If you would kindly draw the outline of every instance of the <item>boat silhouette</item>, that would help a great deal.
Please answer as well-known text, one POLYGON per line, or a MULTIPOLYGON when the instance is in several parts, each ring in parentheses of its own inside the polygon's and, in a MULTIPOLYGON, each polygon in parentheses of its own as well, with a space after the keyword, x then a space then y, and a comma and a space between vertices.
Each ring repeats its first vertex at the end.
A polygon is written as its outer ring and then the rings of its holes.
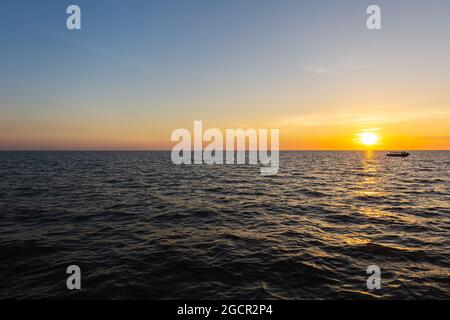
POLYGON ((391 157, 406 157, 410 155, 410 153, 406 152, 389 152, 385 155, 391 157))

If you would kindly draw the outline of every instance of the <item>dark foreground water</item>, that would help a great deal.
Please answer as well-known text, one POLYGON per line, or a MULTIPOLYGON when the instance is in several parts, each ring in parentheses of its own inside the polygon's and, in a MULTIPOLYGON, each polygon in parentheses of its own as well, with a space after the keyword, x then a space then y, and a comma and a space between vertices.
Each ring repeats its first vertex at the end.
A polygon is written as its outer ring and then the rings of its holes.
POLYGON ((385 158, 384 153, 344 152, 285 152, 281 154, 281 167, 278 176, 261 177, 256 166, 174 166, 170 160, 170 152, 87 152, 41 153, 25 152, 21 153, 0 153, 0 298, 170 298, 300 299, 309 298, 450 298, 450 152, 413 152, 409 158, 385 158), (69 292, 66 287, 66 267, 72 264, 80 265, 82 272, 82 292, 69 292), (369 292, 366 286, 366 267, 377 264, 382 270, 382 289, 369 292))

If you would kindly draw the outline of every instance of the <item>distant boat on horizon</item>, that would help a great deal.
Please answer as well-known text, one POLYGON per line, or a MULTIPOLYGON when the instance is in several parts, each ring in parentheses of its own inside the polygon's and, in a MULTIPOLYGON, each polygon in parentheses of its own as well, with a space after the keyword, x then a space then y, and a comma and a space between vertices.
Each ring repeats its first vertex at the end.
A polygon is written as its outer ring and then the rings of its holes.
POLYGON ((389 152, 385 155, 391 157, 407 157, 411 154, 407 152, 389 152))

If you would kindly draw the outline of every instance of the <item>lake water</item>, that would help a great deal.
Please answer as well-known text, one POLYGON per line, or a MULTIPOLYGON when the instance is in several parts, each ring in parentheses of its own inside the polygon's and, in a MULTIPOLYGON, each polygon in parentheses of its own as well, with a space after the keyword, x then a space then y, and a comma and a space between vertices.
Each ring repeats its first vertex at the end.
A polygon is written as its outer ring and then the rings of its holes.
POLYGON ((388 158, 381 152, 281 152, 279 175, 261 176, 258 166, 216 165, 176 166, 171 163, 169 152, 0 152, 0 298, 28 298, 229 299, 401 298, 450 298, 450 151, 414 152, 407 158, 388 158), (72 264, 79 265, 82 271, 82 291, 76 292, 66 289, 66 267, 72 264), (371 292, 366 286, 367 268, 370 264, 381 267, 382 288, 371 292))

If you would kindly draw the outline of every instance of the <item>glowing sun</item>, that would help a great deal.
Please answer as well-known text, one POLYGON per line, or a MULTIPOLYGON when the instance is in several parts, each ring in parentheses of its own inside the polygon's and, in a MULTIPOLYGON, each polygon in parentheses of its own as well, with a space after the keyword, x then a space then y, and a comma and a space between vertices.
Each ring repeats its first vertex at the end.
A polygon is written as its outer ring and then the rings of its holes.
POLYGON ((371 132, 364 132, 358 134, 360 143, 367 146, 371 146, 375 144, 380 140, 379 136, 375 133, 371 132))

